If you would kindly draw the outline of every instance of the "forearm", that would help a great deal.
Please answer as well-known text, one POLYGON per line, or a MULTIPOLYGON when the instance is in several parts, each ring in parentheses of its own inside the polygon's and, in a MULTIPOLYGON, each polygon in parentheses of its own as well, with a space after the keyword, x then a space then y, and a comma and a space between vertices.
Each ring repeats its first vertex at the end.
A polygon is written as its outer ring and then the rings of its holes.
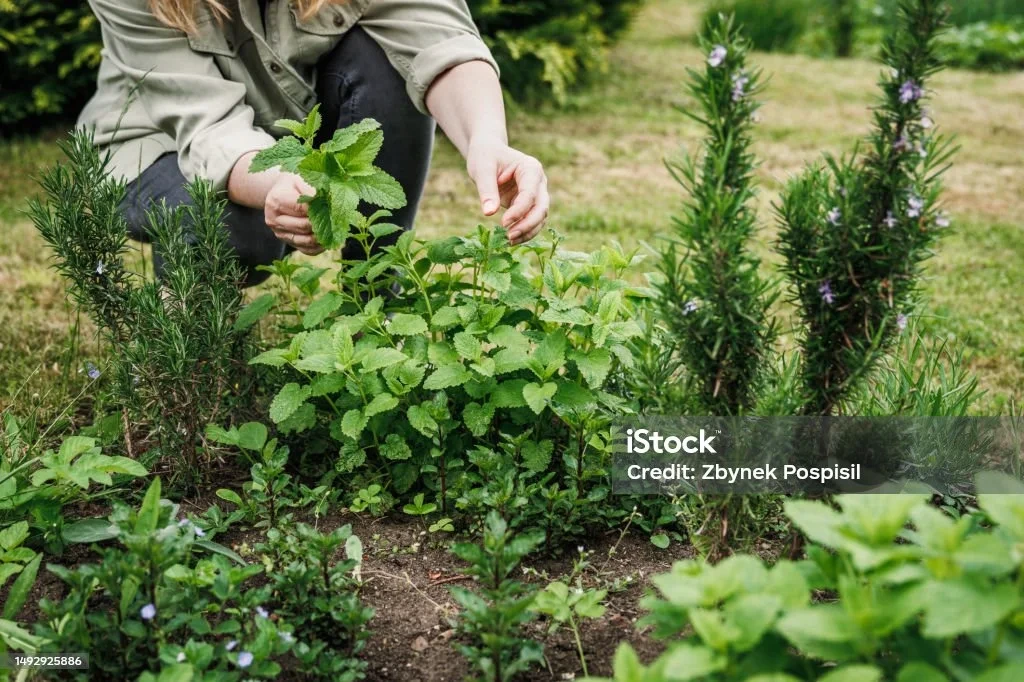
POLYGON ((281 176, 281 172, 278 168, 254 174, 249 173, 249 167, 257 152, 253 151, 244 155, 237 161, 230 174, 227 188, 229 200, 233 203, 252 208, 261 208, 265 206, 267 196, 271 189, 281 176))
POLYGON ((426 102, 428 110, 457 149, 466 157, 472 143, 484 140, 504 144, 508 142, 504 104, 500 84, 496 73, 490 65, 481 61, 472 61, 454 67, 437 78, 427 93, 426 102))

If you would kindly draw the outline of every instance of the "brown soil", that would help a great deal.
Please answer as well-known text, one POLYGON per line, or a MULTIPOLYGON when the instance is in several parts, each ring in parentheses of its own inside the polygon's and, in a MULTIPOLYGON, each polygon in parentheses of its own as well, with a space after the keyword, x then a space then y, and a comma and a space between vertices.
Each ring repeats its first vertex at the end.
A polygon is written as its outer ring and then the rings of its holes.
MULTIPOLYGON (((343 524, 350 524, 364 546, 362 599, 377 612, 370 624, 372 635, 361 657, 369 663, 366 679, 372 682, 461 682, 470 672, 464 659, 452 646, 453 630, 450 622, 458 609, 448 590, 451 585, 473 586, 473 581, 462 572, 465 565, 448 551, 451 535, 426 533, 427 523, 396 514, 381 519, 342 512, 312 522, 326 533, 343 524)), ((610 589, 604 617, 579 624, 590 675, 609 675, 615 651, 621 642, 629 641, 644 661, 652 660, 663 648, 636 625, 643 612, 637 606, 653 575, 667 571, 674 561, 693 555, 690 547, 675 543, 665 551, 654 547, 643 534, 626 535, 611 553, 620 535, 617 531, 593 538, 586 548, 591 566, 583 575, 584 586, 610 589)), ((530 680, 568 680, 583 676, 571 631, 564 628, 549 636, 547 621, 537 620, 528 627, 529 637, 544 643, 547 669, 536 669, 526 677, 530 680)), ((578 551, 574 545, 558 557, 531 557, 524 563, 527 570, 519 578, 542 589, 549 581, 568 578, 578 551)), ((64 583, 43 568, 19 621, 28 623, 40 617, 37 605, 40 598, 61 599, 64 583)), ((262 540, 260 531, 234 531, 218 537, 217 541, 241 550, 262 540)), ((48 560, 68 566, 94 559, 90 549, 72 546, 63 557, 48 560)), ((281 679, 303 679, 286 673, 281 679)))

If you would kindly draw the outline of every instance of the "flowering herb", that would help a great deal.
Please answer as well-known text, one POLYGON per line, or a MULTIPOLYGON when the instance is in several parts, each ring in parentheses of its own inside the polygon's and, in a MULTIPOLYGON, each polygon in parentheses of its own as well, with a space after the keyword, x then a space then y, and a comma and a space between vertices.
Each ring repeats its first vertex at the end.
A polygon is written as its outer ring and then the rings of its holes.
POLYGON ((725 61, 728 54, 728 51, 726 47, 722 45, 717 45, 710 51, 707 62, 711 67, 716 68, 720 67, 725 61))
POLYGON ((898 332, 896 310, 912 307, 922 263, 927 259, 937 231, 931 229, 941 188, 940 179, 954 151, 941 135, 922 135, 928 81, 942 66, 936 44, 945 16, 941 0, 899 0, 897 19, 882 47, 885 69, 879 83, 883 97, 875 108, 874 126, 863 152, 840 158, 827 156, 787 185, 780 207, 780 249, 785 259, 784 271, 791 283, 803 326, 800 340, 805 401, 803 411, 809 414, 832 414, 849 395, 856 382, 868 375, 898 332), (836 292, 842 292, 842 306, 835 305, 836 292))
POLYGON ((754 382, 776 331, 767 314, 772 301, 768 283, 759 275, 759 260, 748 248, 758 226, 752 205, 756 196, 755 161, 751 152, 753 119, 760 106, 755 96, 760 92, 761 71, 747 67, 748 44, 730 18, 720 17, 702 38, 702 46, 710 51, 709 70, 690 72, 688 88, 697 110, 684 112, 704 128, 704 141, 698 155, 683 155, 669 162, 671 172, 688 196, 676 221, 676 237, 663 252, 660 264, 659 305, 669 333, 679 341, 678 355, 695 390, 686 389, 709 414, 735 414, 752 407, 754 382), (703 314, 694 316, 699 306, 703 314))
POLYGON ((906 213, 908 217, 915 218, 920 217, 925 206, 924 201, 921 197, 915 195, 909 198, 906 213))
POLYGON ((830 281, 826 281, 819 287, 818 291, 822 299, 826 304, 831 305, 835 303, 835 298, 830 281))
POLYGON ((912 80, 906 80, 901 86, 899 92, 899 98, 901 103, 905 104, 915 102, 923 97, 924 93, 922 87, 912 80))

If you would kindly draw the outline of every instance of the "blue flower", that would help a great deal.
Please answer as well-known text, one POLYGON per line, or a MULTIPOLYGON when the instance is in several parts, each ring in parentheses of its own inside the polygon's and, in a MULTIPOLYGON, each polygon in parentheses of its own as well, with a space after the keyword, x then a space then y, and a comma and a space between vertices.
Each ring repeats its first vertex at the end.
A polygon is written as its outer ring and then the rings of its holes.
POLYGON ((255 610, 258 616, 262 618, 269 618, 269 613, 266 609, 261 606, 257 606, 255 610))
POLYGON ((908 327, 908 315, 901 313, 897 316, 896 323, 897 327, 901 333, 903 331, 908 327))
POLYGON ((920 196, 912 195, 908 201, 907 215, 913 218, 917 218, 921 216, 924 206, 924 201, 920 196))
POLYGON ((894 215, 892 211, 888 211, 883 223, 887 228, 892 229, 897 226, 898 222, 894 215))
POLYGON ((716 68, 723 64, 728 54, 727 49, 721 45, 716 45, 709 54, 707 62, 711 67, 716 68))
POLYGON ((951 223, 950 219, 946 213, 940 213, 935 219, 935 223, 937 227, 944 228, 949 227, 951 223))
POLYGON ((225 648, 229 652, 233 650, 237 647, 238 643, 237 640, 230 640, 230 641, 226 643, 225 648))
POLYGON ((86 362, 86 371, 89 378, 93 380, 96 380, 100 378, 101 374, 100 370, 94 365, 90 362, 86 362))
POLYGON ((97 265, 95 269, 95 274, 99 276, 103 275, 105 271, 105 266, 102 260, 100 260, 97 265))
POLYGON ((254 661, 254 657, 252 653, 247 651, 243 651, 238 654, 237 665, 241 668, 246 668, 250 666, 254 661))
POLYGON ((740 73, 739 73, 733 75, 732 79, 733 83, 732 98, 733 102, 738 102, 746 96, 746 87, 749 83, 750 78, 740 73))
POLYGON ((923 96, 924 92, 920 85, 910 78, 901 85, 899 92, 900 103, 907 104, 919 100, 923 96))
POLYGON ((834 207, 827 215, 827 219, 830 224, 834 226, 838 226, 841 222, 842 214, 840 207, 834 207))
POLYGON ((150 603, 143 606, 140 610, 140 616, 143 620, 150 621, 155 617, 157 612, 154 604, 150 603))
POLYGON ((829 305, 832 305, 835 301, 835 297, 831 287, 831 280, 827 280, 819 287, 818 291, 823 301, 829 305))
POLYGON ((692 313, 697 311, 699 307, 697 302, 693 300, 686 302, 683 308, 683 314, 688 315, 692 313))

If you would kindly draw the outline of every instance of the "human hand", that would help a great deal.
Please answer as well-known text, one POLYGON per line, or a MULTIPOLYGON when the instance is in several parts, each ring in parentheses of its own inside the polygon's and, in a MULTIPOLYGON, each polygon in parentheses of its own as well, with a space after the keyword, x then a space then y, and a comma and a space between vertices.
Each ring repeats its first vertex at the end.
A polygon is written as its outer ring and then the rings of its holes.
POLYGON ((507 209, 502 220, 502 226, 508 230, 510 243, 520 244, 532 239, 541 231, 548 216, 550 200, 545 172, 538 160, 510 147, 505 143, 491 140, 471 143, 467 155, 467 170, 478 189, 484 216, 494 216, 502 206, 507 209))
POLYGON ((264 207, 266 224, 274 233, 277 238, 306 255, 316 255, 323 252, 324 248, 317 243, 308 216, 308 204, 298 202, 301 196, 313 196, 316 191, 297 175, 290 173, 282 173, 267 193, 264 207))

